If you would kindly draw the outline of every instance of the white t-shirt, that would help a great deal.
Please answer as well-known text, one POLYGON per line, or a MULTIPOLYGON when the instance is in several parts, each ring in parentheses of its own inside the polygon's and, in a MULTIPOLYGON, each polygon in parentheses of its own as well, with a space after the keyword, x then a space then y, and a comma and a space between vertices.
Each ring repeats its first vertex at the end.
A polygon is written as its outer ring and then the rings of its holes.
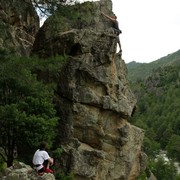
POLYGON ((33 157, 33 164, 36 165, 40 164, 40 166, 36 167, 35 167, 37 171, 41 169, 42 167, 43 169, 43 165, 41 165, 45 162, 44 161, 49 159, 50 157, 46 151, 42 150, 40 150, 38 149, 35 153, 33 157))

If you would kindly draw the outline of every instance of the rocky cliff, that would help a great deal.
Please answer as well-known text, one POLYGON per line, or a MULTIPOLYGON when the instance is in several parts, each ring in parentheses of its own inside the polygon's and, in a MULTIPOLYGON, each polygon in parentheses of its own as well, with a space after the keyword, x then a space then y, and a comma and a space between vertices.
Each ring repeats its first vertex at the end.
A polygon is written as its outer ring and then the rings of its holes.
POLYGON ((25 56, 29 56, 30 53, 35 39, 35 36, 39 28, 39 18, 36 12, 31 3, 31 0, 27 0, 25 4, 21 1, 7 0, 9 1, 0 0, 0 50, 3 51, 8 51, 16 55, 25 56))
POLYGON ((125 64, 121 57, 121 54, 116 54, 116 37, 111 32, 111 24, 101 15, 101 11, 109 14, 113 14, 111 1, 102 0, 97 2, 89 2, 74 6, 74 15, 72 7, 68 14, 64 14, 60 11, 58 20, 52 17, 48 19, 38 33, 33 48, 33 54, 38 54, 42 59, 54 55, 68 55, 68 59, 61 72, 58 82, 56 97, 56 103, 60 118, 59 127, 59 134, 58 141, 64 151, 61 158, 59 167, 67 172, 73 172, 76 180, 109 180, 122 179, 134 180, 137 175, 145 168, 145 156, 141 150, 142 142, 144 133, 143 130, 131 125, 128 121, 128 117, 132 115, 135 109, 136 101, 133 94, 130 89, 126 78, 127 72, 125 64), (52 31, 52 24, 56 24, 57 31, 52 31), (77 8, 80 9, 80 17, 77 16, 77 8), (78 18, 73 20, 71 14, 78 18))
MULTIPOLYGON (((60 117, 58 142, 57 146, 62 147, 64 151, 60 159, 56 159, 56 167, 61 169, 65 172, 72 172, 76 180, 113 180, 117 179, 124 180, 134 180, 146 166, 146 158, 141 149, 144 134, 143 130, 131 125, 128 120, 135 110, 136 100, 128 84, 126 66, 120 54, 116 53, 117 40, 115 35, 113 35, 110 22, 101 15, 101 10, 109 15, 113 14, 112 9, 112 2, 109 0, 102 0, 95 2, 88 2, 60 8, 59 12, 47 19, 43 26, 39 30, 37 34, 38 26, 37 13, 27 16, 22 22, 22 18, 14 22, 10 18, 14 11, 7 11, 6 4, 0 1, 2 6, 1 11, 1 27, 7 27, 9 35, 5 39, 5 36, 0 35, 0 44, 1 48, 14 48, 15 52, 20 55, 37 55, 41 58, 45 58, 57 55, 66 56, 67 60, 59 76, 57 83, 57 90, 55 96, 55 101, 58 113, 60 117), (22 26, 23 21, 26 27, 32 23, 34 28, 30 31, 22 26)), ((16 17, 23 17, 19 15, 16 17)))

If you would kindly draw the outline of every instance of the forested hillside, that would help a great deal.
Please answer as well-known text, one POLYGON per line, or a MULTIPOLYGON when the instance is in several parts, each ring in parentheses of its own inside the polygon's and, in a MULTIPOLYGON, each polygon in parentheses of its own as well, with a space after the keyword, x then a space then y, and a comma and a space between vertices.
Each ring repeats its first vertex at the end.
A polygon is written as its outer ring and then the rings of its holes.
POLYGON ((177 52, 160 59, 151 63, 147 64, 137 64, 133 62, 127 65, 128 69, 128 76, 131 86, 131 87, 135 94, 137 99, 137 107, 136 111, 134 115, 130 120, 130 122, 135 124, 135 125, 145 129, 144 149, 146 153, 149 157, 154 157, 158 154, 160 150, 166 150, 168 156, 176 161, 180 162, 180 51, 177 52))
POLYGON ((168 55, 150 63, 138 63, 134 61, 127 64, 128 71, 129 71, 128 75, 128 79, 131 81, 142 80, 146 78, 147 76, 151 75, 153 70, 158 68, 160 67, 162 68, 166 66, 175 65, 180 63, 180 50, 178 50, 178 51, 168 55))

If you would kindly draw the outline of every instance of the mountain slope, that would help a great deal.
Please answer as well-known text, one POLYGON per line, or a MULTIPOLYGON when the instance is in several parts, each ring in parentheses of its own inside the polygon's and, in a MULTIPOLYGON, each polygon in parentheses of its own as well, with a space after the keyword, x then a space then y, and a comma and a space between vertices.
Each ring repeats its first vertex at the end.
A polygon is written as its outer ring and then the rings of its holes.
POLYGON ((128 79, 131 81, 142 80, 146 78, 148 76, 152 74, 154 69, 156 69, 160 67, 170 66, 171 65, 175 65, 180 63, 180 50, 178 50, 178 51, 168 55, 150 63, 137 63, 134 61, 127 64, 128 72, 128 79))
POLYGON ((133 118, 130 119, 131 122, 140 127, 145 129, 146 133, 144 143, 144 148, 146 152, 149 156, 154 156, 159 149, 167 149, 168 155, 177 160, 180 161, 180 151, 179 147, 180 143, 180 76, 179 72, 180 66, 180 51, 176 52, 151 63, 147 64, 130 64, 128 70, 131 87, 135 94, 137 99, 137 108, 133 118), (142 69, 144 76, 140 79, 138 79, 138 70, 142 69))

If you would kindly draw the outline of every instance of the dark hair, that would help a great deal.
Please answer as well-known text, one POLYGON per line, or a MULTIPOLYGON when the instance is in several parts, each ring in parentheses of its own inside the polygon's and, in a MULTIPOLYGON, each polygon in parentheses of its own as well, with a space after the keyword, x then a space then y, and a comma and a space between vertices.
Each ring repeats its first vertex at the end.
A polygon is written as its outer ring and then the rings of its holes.
POLYGON ((47 147, 47 143, 43 141, 43 142, 40 143, 39 149, 41 150, 45 150, 47 147))
POLYGON ((117 19, 117 16, 115 15, 112 16, 116 19, 117 19))

